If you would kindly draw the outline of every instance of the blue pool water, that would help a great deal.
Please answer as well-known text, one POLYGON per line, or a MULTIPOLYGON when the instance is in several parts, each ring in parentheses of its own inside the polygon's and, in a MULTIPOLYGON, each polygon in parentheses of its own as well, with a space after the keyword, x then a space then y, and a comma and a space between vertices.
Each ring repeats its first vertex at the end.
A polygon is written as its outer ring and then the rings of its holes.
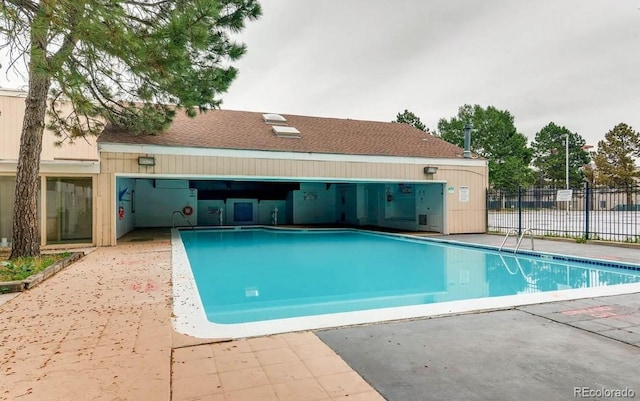
POLYGON ((193 230, 180 232, 207 318, 214 323, 229 324, 334 313, 539 292, 640 282, 640 270, 616 268, 605 262, 581 261, 549 255, 518 255, 482 248, 461 246, 445 243, 348 230, 275 230, 255 228, 218 230, 193 230))

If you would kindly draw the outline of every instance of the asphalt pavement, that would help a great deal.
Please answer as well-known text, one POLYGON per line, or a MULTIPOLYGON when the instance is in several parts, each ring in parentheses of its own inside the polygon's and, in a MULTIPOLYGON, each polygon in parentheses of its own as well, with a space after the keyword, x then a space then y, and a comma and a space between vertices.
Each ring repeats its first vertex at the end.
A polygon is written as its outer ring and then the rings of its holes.
MULTIPOLYGON (((349 327, 320 331, 316 334, 338 354, 388 401, 467 400, 613 400, 640 399, 640 293, 531 305, 505 310, 349 327)), ((640 259, 640 249, 542 240, 534 240, 535 249, 544 252, 638 263, 640 259)), ((503 237, 488 235, 443 236, 447 240, 499 246, 503 237)))

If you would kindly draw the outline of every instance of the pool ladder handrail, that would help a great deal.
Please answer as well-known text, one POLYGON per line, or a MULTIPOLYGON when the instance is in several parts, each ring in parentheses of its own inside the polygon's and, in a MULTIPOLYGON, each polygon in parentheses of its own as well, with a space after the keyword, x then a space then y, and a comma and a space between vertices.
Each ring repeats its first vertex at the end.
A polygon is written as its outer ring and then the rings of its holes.
POLYGON ((179 210, 176 210, 172 212, 172 228, 175 228, 175 214, 177 213, 181 215, 188 224, 192 230, 194 227, 190 221, 188 219, 183 213, 183 212, 179 210))
MULTIPOLYGON (((517 242, 516 247, 512 253, 516 253, 518 250, 526 233, 529 233, 531 241, 531 250, 534 250, 534 240, 532 231, 530 228, 526 228, 528 229, 523 230, 519 237, 517 242)), ((501 252, 505 244, 511 233, 516 233, 517 235, 517 231, 514 227, 507 232, 507 233, 499 249, 499 252, 501 252)))

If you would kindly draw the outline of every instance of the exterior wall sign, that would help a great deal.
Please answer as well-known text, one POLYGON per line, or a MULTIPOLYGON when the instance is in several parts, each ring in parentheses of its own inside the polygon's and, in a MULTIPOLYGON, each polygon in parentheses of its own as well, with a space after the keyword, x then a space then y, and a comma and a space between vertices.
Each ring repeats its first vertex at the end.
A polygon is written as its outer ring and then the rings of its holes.
POLYGON ((462 202, 468 202, 469 200, 469 187, 467 186, 460 186, 459 189, 459 201, 462 202))

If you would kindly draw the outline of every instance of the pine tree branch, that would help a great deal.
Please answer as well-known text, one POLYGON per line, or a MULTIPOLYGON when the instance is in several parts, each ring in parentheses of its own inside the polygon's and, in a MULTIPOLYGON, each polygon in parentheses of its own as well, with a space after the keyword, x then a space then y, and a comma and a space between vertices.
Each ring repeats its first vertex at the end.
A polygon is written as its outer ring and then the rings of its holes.
POLYGON ((17 9, 31 11, 32 13, 36 13, 37 12, 39 7, 38 4, 32 1, 28 0, 3 0, 2 3, 5 4, 9 4, 15 6, 17 9))
POLYGON ((176 0, 161 0, 154 2, 151 3, 147 2, 143 2, 131 0, 127 0, 129 1, 124 1, 124 3, 129 5, 147 8, 153 8, 164 5, 173 3, 176 0))

